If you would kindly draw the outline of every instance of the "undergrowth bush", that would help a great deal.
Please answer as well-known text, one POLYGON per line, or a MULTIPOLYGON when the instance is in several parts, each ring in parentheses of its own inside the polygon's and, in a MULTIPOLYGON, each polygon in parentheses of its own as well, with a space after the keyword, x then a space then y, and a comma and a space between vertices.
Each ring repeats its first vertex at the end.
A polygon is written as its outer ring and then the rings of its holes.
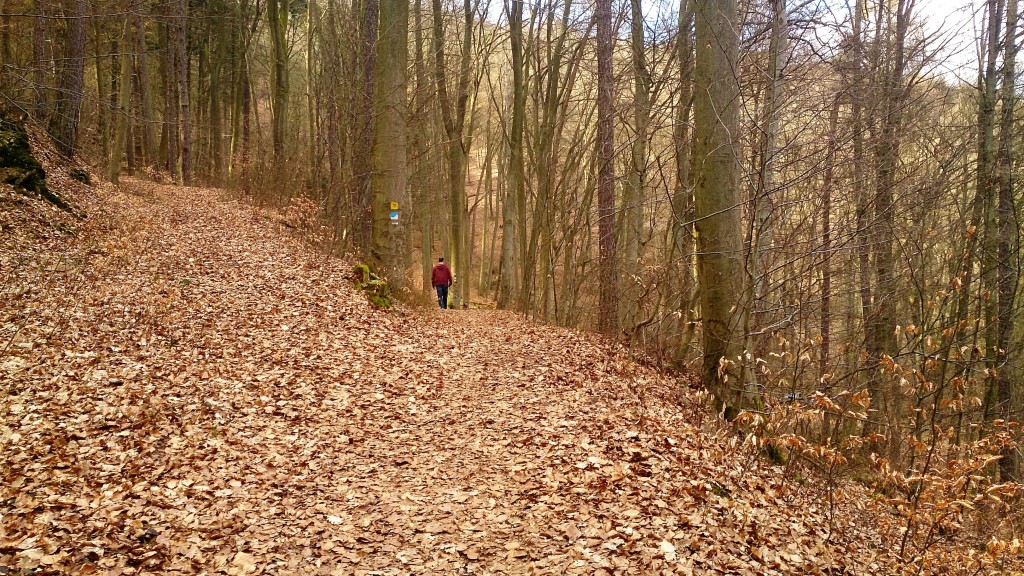
POLYGON ((831 532, 843 532, 845 524, 837 519, 839 496, 845 478, 863 483, 877 506, 888 512, 889 521, 877 526, 904 574, 933 573, 940 568, 950 574, 1001 573, 1009 561, 1021 559, 1020 528, 1024 515, 1021 504, 1022 484, 996 481, 995 464, 1009 452, 1017 450, 1018 423, 996 420, 987 432, 971 442, 957 442, 954 427, 935 426, 928 434, 915 433, 912 428, 885 430, 890 437, 877 431, 864 434, 861 425, 869 418, 870 394, 865 389, 856 393, 842 392, 833 397, 819 392, 808 398, 768 406, 765 414, 742 413, 740 419, 748 429, 758 429, 763 433, 751 440, 763 450, 772 445, 783 454, 788 478, 795 479, 810 475, 821 480, 812 484, 826 502, 831 532), (949 566, 952 550, 967 544, 972 548, 970 565, 949 566))

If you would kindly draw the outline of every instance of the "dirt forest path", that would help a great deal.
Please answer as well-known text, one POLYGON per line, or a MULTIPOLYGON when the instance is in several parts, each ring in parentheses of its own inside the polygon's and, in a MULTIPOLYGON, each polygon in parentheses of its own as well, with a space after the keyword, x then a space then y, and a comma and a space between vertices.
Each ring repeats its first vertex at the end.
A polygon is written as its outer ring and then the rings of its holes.
POLYGON ((878 535, 849 513, 832 525, 815 488, 791 482, 706 422, 697 399, 677 381, 634 363, 593 336, 529 323, 512 314, 490 311, 376 310, 351 288, 349 265, 311 250, 268 213, 221 197, 218 192, 131 181, 120 191, 107 191, 95 202, 98 212, 63 246, 59 259, 44 251, 7 262, 13 282, 31 286, 3 305, 6 354, 0 358, 0 377, 6 392, 0 400, 0 566, 43 574, 783 574, 872 572, 878 535))

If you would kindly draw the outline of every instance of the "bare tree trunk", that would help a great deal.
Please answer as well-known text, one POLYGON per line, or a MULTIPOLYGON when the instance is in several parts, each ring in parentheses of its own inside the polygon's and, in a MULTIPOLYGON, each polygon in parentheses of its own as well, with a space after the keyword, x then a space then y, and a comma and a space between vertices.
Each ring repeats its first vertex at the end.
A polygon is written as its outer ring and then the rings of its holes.
MULTIPOLYGON (((1013 383, 1019 375, 1009 361, 1011 346, 1020 346, 1014 343, 1014 319, 1017 309, 1015 303, 1018 278, 1018 255, 1019 245, 1013 176, 1013 167, 1015 132, 1014 114, 1017 100, 1015 91, 1017 43, 1017 0, 1006 0, 1006 26, 1004 34, 1004 47, 1001 100, 1000 139, 996 170, 998 193, 996 210, 997 258, 997 313, 998 331, 994 353, 996 358, 995 366, 996 392, 999 416, 1005 421, 1010 421, 1016 412, 1013 400, 1013 383)), ((1018 472, 1017 452, 1011 447, 1005 447, 999 464, 1000 478, 1003 482, 1016 480, 1018 472)))
POLYGON ((222 55, 226 48, 227 43, 224 38, 225 31, 214 31, 212 41, 215 47, 214 55, 210 63, 209 82, 209 130, 210 152, 210 181, 216 185, 222 185, 224 177, 224 157, 223 124, 221 85, 224 66, 222 55))
MULTIPOLYGON (((103 158, 109 158, 110 148, 110 111, 112 106, 110 105, 111 83, 107 75, 108 71, 104 64, 101 52, 105 35, 98 21, 94 19, 93 23, 95 40, 94 45, 94 66, 96 74, 97 94, 97 132, 103 158)), ((114 60, 116 60, 117 44, 115 40, 110 44, 111 64, 111 72, 113 73, 115 67, 114 60)))
POLYGON ((271 108, 272 120, 272 140, 275 170, 281 168, 284 153, 287 124, 287 113, 289 93, 288 43, 287 38, 288 23, 290 12, 290 0, 268 0, 267 6, 268 20, 272 50, 271 108))
POLYGON ((453 271, 456 275, 462 275, 468 280, 457 283, 451 298, 459 306, 467 306, 472 275, 469 269, 469 248, 467 240, 467 204, 465 187, 468 147, 464 130, 469 97, 469 88, 474 10, 470 0, 464 0, 463 5, 464 20, 459 70, 454 103, 450 97, 448 91, 443 32, 441 0, 433 0, 433 38, 435 57, 435 73, 442 120, 447 138, 446 148, 449 173, 450 254, 453 271))
POLYGON ((41 121, 47 118, 47 93, 45 79, 45 64, 46 20, 47 16, 44 0, 35 0, 34 5, 33 32, 32 40, 33 44, 33 77, 34 111, 36 118, 41 121))
POLYGON ((319 155, 318 143, 319 139, 319 132, 317 124, 317 110, 319 99, 316 94, 315 43, 317 16, 317 5, 315 0, 309 0, 307 8, 306 72, 307 126, 308 130, 307 145, 307 160, 310 180, 314 190, 318 190, 320 186, 319 155))
POLYGON ((598 331, 607 334, 615 334, 619 328, 619 305, 618 298, 619 286, 616 254, 614 144, 614 82, 612 66, 613 46, 612 11, 611 0, 596 0, 598 85, 597 105, 598 109, 597 136, 598 189, 599 269, 599 288, 598 331))
POLYGON ((132 0, 131 18, 135 29, 134 36, 134 50, 136 54, 136 69, 138 92, 138 98, 141 110, 142 145, 146 165, 155 166, 158 158, 157 143, 153 128, 155 116, 152 91, 149 84, 149 70, 146 53, 145 26, 143 14, 144 6, 142 0, 132 0))
MULTIPOLYGON (((853 146, 852 171, 855 201, 855 250, 857 258, 857 272, 859 301, 864 337, 863 352, 874 349, 874 337, 870 320, 872 299, 870 263, 869 214, 870 204, 866 188, 867 177, 864 134, 866 124, 864 106, 867 99, 863 85, 865 76, 864 67, 864 0, 856 0, 853 17, 853 81, 851 103, 853 146)), ((870 372, 867 376, 869 389, 873 395, 877 394, 876 375, 870 372)), ((865 432, 869 431, 870 426, 866 426, 865 432)))
POLYGON ((693 31, 694 21, 693 0, 680 0, 679 17, 679 36, 677 40, 677 57, 681 89, 676 107, 676 125, 673 133, 676 153, 675 175, 676 179, 672 199, 671 248, 669 252, 668 264, 678 278, 673 284, 676 294, 672 296, 670 312, 676 314, 674 347, 676 360, 684 360, 692 341, 693 323, 693 260, 694 254, 693 225, 694 207, 693 203, 692 138, 690 128, 693 103, 694 54, 693 31))
POLYGON ((522 287, 518 285, 521 254, 516 250, 520 239, 516 237, 520 219, 526 217, 517 210, 519 203, 516 199, 525 196, 525 181, 523 151, 523 140, 526 98, 523 45, 523 0, 511 0, 511 7, 506 0, 506 10, 509 20, 513 78, 512 83, 513 102, 512 109, 512 120, 509 138, 508 182, 506 199, 503 205, 503 214, 501 264, 498 293, 498 307, 504 309, 510 308, 522 287))
POLYGON ((823 382, 828 371, 831 340, 831 290, 832 274, 831 269, 832 233, 831 222, 832 200, 832 190, 835 184, 834 172, 838 145, 838 127, 840 99, 838 93, 835 97, 830 115, 828 138, 828 152, 826 156, 822 190, 821 225, 822 254, 820 267, 822 280, 821 289, 820 336, 821 337, 818 377, 823 382))
POLYGON ((422 0, 415 0, 413 6, 415 55, 414 64, 416 79, 414 96, 415 124, 412 131, 412 141, 410 150, 415 158, 415 166, 412 179, 413 201, 416 205, 415 213, 419 219, 421 252, 421 280, 423 292, 431 293, 431 279, 433 256, 433 191, 429 181, 432 154, 427 150, 430 139, 428 128, 430 121, 428 117, 429 96, 428 91, 431 81, 427 74, 424 50, 422 0))
POLYGON ((132 88, 131 78, 133 65, 131 56, 127 48, 134 45, 131 36, 132 28, 127 16, 124 21, 121 45, 126 47, 126 52, 119 55, 120 71, 120 76, 116 110, 114 110, 114 136, 109 155, 106 176, 110 182, 117 184, 122 162, 122 155, 125 150, 129 125, 130 99, 132 88))
POLYGON ((739 125, 738 32, 736 27, 737 9, 735 0, 696 0, 695 136, 696 180, 695 198, 698 264, 704 343, 703 375, 705 384, 714 395, 716 410, 723 411, 730 421, 743 409, 761 404, 756 389, 748 388, 741 358, 745 315, 749 313, 749 295, 743 284, 743 242, 740 223, 739 188, 740 160, 739 125))
POLYGON ((189 70, 189 60, 187 46, 186 30, 188 19, 188 0, 177 0, 177 8, 175 18, 175 47, 176 53, 175 57, 179 112, 179 120, 181 127, 181 166, 180 181, 184 184, 191 182, 192 174, 192 146, 190 109, 189 70))
POLYGON ((256 32, 262 16, 256 8, 251 14, 243 9, 244 5, 235 3, 232 9, 232 16, 239 24, 231 39, 234 67, 232 71, 231 136, 229 145, 227 171, 229 179, 238 173, 238 166, 247 164, 250 144, 251 92, 251 86, 249 58, 249 45, 256 32))
MULTIPOLYGON (((546 321, 554 320, 555 296, 555 260, 553 241, 559 211, 557 204, 558 197, 557 185, 561 132, 565 117, 564 97, 578 67, 578 58, 573 58, 566 67, 563 62, 568 31, 565 23, 569 20, 573 3, 565 1, 559 21, 553 5, 548 6, 544 20, 538 19, 538 34, 542 21, 546 32, 543 43, 548 45, 546 65, 537 64, 536 105, 532 113, 536 117, 531 144, 536 193, 529 242, 521 276, 520 309, 524 311, 539 310, 546 321)), ((522 197, 520 204, 526 204, 525 191, 520 193, 522 197)))
POLYGON ((373 199, 371 191, 371 179, 373 152, 373 105, 376 88, 375 71, 375 48, 378 32, 379 0, 366 0, 362 6, 359 51, 359 64, 362 75, 360 84, 361 92, 357 97, 353 118, 355 125, 355 146, 351 189, 352 199, 353 239, 364 255, 368 256, 372 239, 373 217, 373 199))
POLYGON ((178 153, 179 147, 179 131, 176 83, 175 50, 172 44, 173 33, 172 18, 169 12, 169 7, 164 7, 166 17, 162 31, 161 44, 164 48, 164 56, 162 60, 164 105, 163 128, 161 155, 165 154, 165 167, 175 180, 179 181, 178 153))
POLYGON ((54 114, 49 117, 48 132, 58 151, 66 157, 72 157, 76 151, 78 127, 83 96, 86 46, 86 24, 88 13, 88 5, 86 0, 69 0, 68 9, 66 13, 68 22, 68 38, 64 53, 64 62, 61 72, 54 114))
POLYGON ((407 186, 408 176, 406 153, 406 100, 407 88, 406 69, 408 58, 408 2, 382 2, 380 9, 380 32, 376 62, 378 87, 375 123, 374 167, 372 181, 374 200, 373 260, 395 289, 403 289, 406 283, 405 272, 408 265, 408 237, 406 220, 411 212, 407 186), (390 217, 393 211, 398 218, 390 217))
MULTIPOLYGON (((760 128, 761 138, 754 195, 754 202, 747 270, 749 287, 752 292, 752 314, 748 315, 748 322, 752 316, 759 327, 765 323, 766 309, 765 299, 767 290, 771 283, 768 277, 769 266, 764 262, 773 245, 775 201, 775 178, 778 143, 784 74, 787 58, 788 18, 786 0, 771 0, 772 17, 771 32, 768 53, 768 93, 765 99, 763 113, 763 122, 760 128)), ((761 342, 754 343, 746 342, 745 347, 752 349, 759 358, 763 355, 761 342)), ((750 334, 749 324, 744 330, 750 334)))
POLYGON ((646 62, 644 21, 641 0, 631 0, 631 62, 634 79, 633 116, 635 133, 631 153, 631 162, 628 181, 623 191, 622 214, 623 274, 630 279, 622 285, 622 301, 620 305, 622 324, 628 328, 636 323, 637 306, 640 293, 637 280, 641 275, 644 206, 647 194, 647 174, 649 129, 651 110, 650 92, 652 79, 646 62))
MULTIPOLYGON (((874 216, 870 236, 874 253, 874 284, 877 288, 872 311, 872 331, 875 347, 869 350, 869 356, 876 370, 884 357, 893 357, 896 353, 896 296, 899 292, 899 275, 895 269, 894 238, 895 223, 894 198, 897 180, 896 171, 899 160, 904 99, 903 77, 905 66, 904 56, 906 35, 913 0, 897 0, 892 62, 887 64, 888 73, 883 78, 881 103, 883 107, 880 134, 875 146, 876 184, 873 202, 874 216)), ((891 422, 897 420, 902 413, 899 391, 880 386, 872 398, 872 407, 891 422)), ((900 442, 890 434, 888 438, 891 456, 895 456, 900 442)))
MULTIPOLYGON (((12 60, 11 45, 10 39, 11 35, 11 16, 7 8, 7 2, 4 0, 0 0, 0 62, 9 64, 12 60)), ((0 66, 0 85, 9 86, 8 74, 5 66, 0 66)))

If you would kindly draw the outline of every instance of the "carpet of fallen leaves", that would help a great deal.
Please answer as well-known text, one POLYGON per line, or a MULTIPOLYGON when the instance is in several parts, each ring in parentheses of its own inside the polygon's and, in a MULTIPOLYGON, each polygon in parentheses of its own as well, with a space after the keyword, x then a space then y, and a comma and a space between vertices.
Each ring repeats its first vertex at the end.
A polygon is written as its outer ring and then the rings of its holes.
POLYGON ((788 478, 706 414, 703 400, 687 383, 631 361, 624 351, 591 335, 528 323, 513 314, 492 311, 376 310, 352 288, 347 262, 316 252, 294 236, 271 213, 228 199, 216 191, 130 181, 85 198, 90 219, 53 225, 64 216, 44 210, 35 216, 11 196, 0 196, 0 291, 0 574, 884 574, 897 570, 862 490, 836 491, 836 508, 830 508, 818 483, 788 478))

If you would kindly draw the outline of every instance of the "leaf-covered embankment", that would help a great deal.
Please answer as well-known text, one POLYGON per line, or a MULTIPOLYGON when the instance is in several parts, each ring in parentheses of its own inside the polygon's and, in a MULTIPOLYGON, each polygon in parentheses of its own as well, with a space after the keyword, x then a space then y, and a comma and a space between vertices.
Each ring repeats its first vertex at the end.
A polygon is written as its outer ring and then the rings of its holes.
POLYGON ((376 310, 351 289, 349 264, 312 251, 261 211, 221 198, 217 192, 130 181, 119 191, 108 189, 90 202, 91 218, 40 255, 65 263, 5 269, 0 321, 5 349, 0 361, 0 567, 38 569, 37 574, 176 574, 180 573, 279 574, 537 573, 542 574, 735 574, 886 573, 883 540, 851 498, 837 511, 827 509, 817 485, 796 483, 754 457, 731 435, 707 422, 700 399, 677 381, 635 364, 596 337, 528 323, 510 314, 482 311, 376 310))

